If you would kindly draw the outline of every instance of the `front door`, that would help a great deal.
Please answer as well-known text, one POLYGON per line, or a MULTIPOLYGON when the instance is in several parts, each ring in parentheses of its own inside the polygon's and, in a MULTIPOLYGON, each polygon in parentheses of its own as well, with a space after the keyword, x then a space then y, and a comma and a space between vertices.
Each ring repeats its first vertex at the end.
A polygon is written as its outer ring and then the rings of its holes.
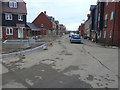
POLYGON ((19 28, 18 31, 18 38, 23 38, 23 28, 19 28))

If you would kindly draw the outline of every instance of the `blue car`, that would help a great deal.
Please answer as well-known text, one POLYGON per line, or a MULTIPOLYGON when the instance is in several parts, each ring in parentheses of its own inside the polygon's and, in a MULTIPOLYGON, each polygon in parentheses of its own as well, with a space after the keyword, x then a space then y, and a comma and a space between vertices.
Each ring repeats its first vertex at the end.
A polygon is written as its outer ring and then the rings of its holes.
POLYGON ((75 34, 71 36, 70 41, 71 43, 76 42, 77 43, 81 43, 81 36, 79 34, 75 34))

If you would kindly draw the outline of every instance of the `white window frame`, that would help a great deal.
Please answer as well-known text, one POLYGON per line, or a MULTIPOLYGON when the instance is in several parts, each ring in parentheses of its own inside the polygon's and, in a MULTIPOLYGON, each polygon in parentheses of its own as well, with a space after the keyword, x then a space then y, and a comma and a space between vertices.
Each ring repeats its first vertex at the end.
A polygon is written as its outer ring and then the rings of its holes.
POLYGON ((2 27, 0 25, 0 39, 2 39, 2 27))
POLYGON ((105 22, 104 27, 107 27, 108 20, 107 22, 108 18, 108 14, 105 14, 105 19, 104 24, 105 22))
POLYGON ((44 24, 41 24, 41 27, 44 27, 44 24))
POLYGON ((104 38, 106 38, 106 33, 107 31, 105 29, 104 34, 104 38))
POLYGON ((7 27, 6 30, 6 35, 13 35, 13 28, 9 27, 7 27), (12 29, 12 33, 10 33, 10 29, 11 31, 12 29), (9 33, 7 33, 7 31, 8 29, 9 31, 8 30, 9 33))
POLYGON ((23 15, 18 15, 18 21, 23 21, 23 15))
POLYGON ((114 12, 112 11, 111 13, 110 20, 114 20, 113 19, 114 12))
POLYGON ((112 38, 112 30, 110 30, 110 38, 112 38))
POLYGON ((15 1, 9 1, 9 7, 12 8, 17 8, 18 6, 17 2, 15 1))
POLYGON ((12 20, 12 14, 10 14, 6 13, 5 16, 5 20, 12 20))
POLYGON ((105 15, 105 20, 109 19, 108 18, 108 14, 105 15))

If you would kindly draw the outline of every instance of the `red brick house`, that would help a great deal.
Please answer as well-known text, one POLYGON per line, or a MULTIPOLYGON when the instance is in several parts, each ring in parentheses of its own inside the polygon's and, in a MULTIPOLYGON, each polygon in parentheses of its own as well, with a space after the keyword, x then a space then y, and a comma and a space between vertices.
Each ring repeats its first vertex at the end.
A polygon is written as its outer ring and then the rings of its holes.
POLYGON ((56 20, 55 22, 56 26, 56 34, 59 35, 60 33, 60 28, 59 21, 56 20))
POLYGON ((8 39, 13 39, 26 38, 26 32, 25 28, 26 24, 26 17, 27 13, 26 4, 23 0, 2 0, 2 38, 3 40, 8 39))
MULTIPOLYGON (((118 31, 119 29, 118 34, 119 34, 118 37, 119 39, 118 40, 119 48, 120 46, 120 29, 119 31, 120 27, 120 23, 117 24, 119 24, 118 27, 118 31)), ((120 0, 119 2, 118 9, 119 7, 118 12, 118 18, 120 18, 120 0)), ((118 19, 118 22, 120 22, 120 19, 118 19)))
POLYGON ((55 19, 51 16, 48 16, 46 13, 46 11, 44 11, 44 14, 42 11, 32 23, 37 26, 37 27, 41 29, 41 34, 46 34, 47 29, 48 30, 53 31, 57 30, 56 29, 55 19))
POLYGON ((85 24, 82 23, 80 27, 79 25, 79 31, 82 37, 84 34, 84 28, 85 24))
POLYGON ((120 26, 120 23, 118 21, 120 17, 120 12, 119 14, 120 10, 120 2, 105 2, 104 9, 104 23, 102 35, 104 42, 104 43, 112 45, 118 45, 118 41, 120 34, 119 35, 120 30, 118 26, 120 26))

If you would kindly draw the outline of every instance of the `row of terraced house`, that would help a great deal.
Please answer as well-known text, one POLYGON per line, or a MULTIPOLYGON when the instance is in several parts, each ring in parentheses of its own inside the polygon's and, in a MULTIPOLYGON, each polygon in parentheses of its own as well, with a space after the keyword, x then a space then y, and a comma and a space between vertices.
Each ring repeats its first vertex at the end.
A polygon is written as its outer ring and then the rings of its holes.
POLYGON ((27 12, 26 3, 22 0, 2 0, 0 3, 1 10, 0 19, 2 21, 0 25, 0 37, 2 40, 11 39, 26 39, 26 38, 43 34, 46 35, 46 33, 49 29, 49 31, 54 31, 56 35, 57 35, 66 31, 66 27, 62 24, 59 24, 59 21, 57 20, 52 16, 48 16, 46 13, 46 11, 42 12, 38 16, 33 22, 29 23, 28 24, 26 17, 27 19, 27 12))
POLYGON ((99 2, 99 0, 98 1, 96 5, 91 5, 90 8, 90 14, 87 15, 88 18, 87 19, 83 24, 82 22, 78 29, 80 33, 85 39, 87 38, 96 42, 106 45, 120 45, 119 43, 120 41, 120 1, 116 2, 118 1, 113 0, 109 0, 109 3, 108 0, 105 1, 107 2, 99 2))

